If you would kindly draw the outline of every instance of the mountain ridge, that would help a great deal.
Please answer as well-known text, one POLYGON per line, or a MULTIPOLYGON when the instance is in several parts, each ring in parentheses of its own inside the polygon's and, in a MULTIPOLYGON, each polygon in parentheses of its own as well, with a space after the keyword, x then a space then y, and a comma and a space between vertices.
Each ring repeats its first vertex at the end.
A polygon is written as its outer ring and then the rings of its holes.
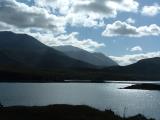
POLYGON ((118 66, 118 64, 110 58, 101 53, 94 52, 92 53, 87 51, 80 48, 75 47, 70 45, 65 45, 67 46, 54 46, 53 48, 62 52, 72 58, 85 62, 92 64, 101 68, 109 67, 114 66, 118 66))
MULTIPOLYGON (((138 61, 138 62, 131 65, 125 66, 115 66, 100 68, 91 64, 71 58, 66 55, 62 52, 56 50, 41 43, 34 38, 25 34, 17 34, 10 32, 0 32, 0 82, 56 82, 65 82, 65 80, 90 80, 93 82, 102 82, 106 80, 160 80, 160 57, 146 59, 138 61)), ((98 55, 103 56, 103 54, 99 54, 98 55)))
POLYGON ((95 66, 89 64, 78 60, 73 59, 58 51, 45 45, 34 38, 28 35, 24 34, 17 34, 10 32, 0 32, 0 51, 6 54, 6 56, 10 56, 10 58, 14 59, 23 63, 27 65, 32 67, 36 67, 41 69, 46 68, 54 69, 55 68, 78 68, 94 68, 95 66))

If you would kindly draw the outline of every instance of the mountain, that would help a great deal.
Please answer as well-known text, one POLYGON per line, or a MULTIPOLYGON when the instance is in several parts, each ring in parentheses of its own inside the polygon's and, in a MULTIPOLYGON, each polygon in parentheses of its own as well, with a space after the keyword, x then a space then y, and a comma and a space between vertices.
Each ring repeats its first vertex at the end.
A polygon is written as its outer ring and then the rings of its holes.
POLYGON ((16 34, 12 32, 8 32, 4 31, 6 32, 0 32, 0 65, 3 66, 8 66, 25 67, 37 69, 44 69, 49 70, 59 68, 95 68, 95 66, 69 57, 67 56, 63 53, 45 45, 40 42, 34 38, 28 35, 24 34, 16 34))
POLYGON ((118 65, 118 64, 108 57, 101 53, 91 53, 85 50, 75 47, 68 45, 64 46, 54 46, 53 48, 64 53, 70 57, 81 61, 89 63, 102 68, 103 67, 119 66, 118 65))
POLYGON ((160 57, 157 57, 153 58, 143 59, 139 61, 136 63, 129 65, 124 68, 129 69, 136 73, 152 74, 160 74, 160 57))
POLYGON ((160 79, 160 57, 157 57, 153 58, 143 59, 139 61, 136 63, 126 66, 122 66, 114 67, 107 68, 106 67, 105 72, 115 74, 115 76, 120 76, 127 77, 131 79, 140 80, 151 80, 156 79, 156 80, 160 79))
POLYGON ((100 82, 104 80, 160 80, 160 57, 145 59, 141 60, 131 65, 125 66, 118 66, 116 63, 111 65, 108 61, 108 57, 104 56, 103 54, 97 53, 91 53, 81 49, 74 47, 70 46, 66 46, 56 47, 56 49, 47 46, 43 44, 34 38, 28 35, 24 34, 17 34, 10 32, 0 32, 0 82, 50 82, 59 81, 64 82, 64 80, 91 80, 94 82, 100 82), (111 67, 100 68, 102 69, 97 69, 97 66, 101 67, 106 65, 111 67), (61 52, 62 50, 67 52, 61 52), (70 52, 70 56, 68 55, 70 52))
POLYGON ((0 52, 0 65, 1 67, 5 65, 10 66, 18 64, 19 62, 15 60, 10 58, 2 52, 0 52))

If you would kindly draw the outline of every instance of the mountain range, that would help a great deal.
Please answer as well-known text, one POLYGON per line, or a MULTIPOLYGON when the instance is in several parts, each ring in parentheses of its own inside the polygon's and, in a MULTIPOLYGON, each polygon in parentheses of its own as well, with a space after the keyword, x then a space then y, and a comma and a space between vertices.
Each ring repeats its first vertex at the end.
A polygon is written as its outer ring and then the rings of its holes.
POLYGON ((108 80, 106 79, 113 80, 160 80, 160 57, 154 58, 144 59, 137 62, 131 65, 125 66, 120 66, 110 58, 106 56, 101 53, 92 53, 73 46, 65 46, 51 47, 47 46, 40 42, 36 39, 26 34, 17 34, 12 32, 8 32, 4 31, 5 32, 0 32, 0 81, 6 81, 12 82, 9 80, 28 82, 50 82, 69 79, 71 80, 75 79, 82 80, 108 80))
POLYGON ((94 52, 92 53, 85 50, 81 49, 77 47, 75 47, 68 45, 64 45, 66 46, 58 46, 52 47, 55 49, 62 52, 70 57, 84 62, 97 66, 101 68, 114 66, 118 66, 118 64, 114 61, 108 57, 101 53, 94 52))
POLYGON ((86 63, 82 61, 74 59, 70 57, 69 57, 63 53, 45 45, 40 42, 34 38, 28 35, 24 34, 17 34, 10 32, 0 32, 0 65, 5 65, 9 66, 14 65, 20 67, 25 67, 39 69, 48 69, 67 68, 93 68, 97 67, 91 64, 87 63, 86 63))

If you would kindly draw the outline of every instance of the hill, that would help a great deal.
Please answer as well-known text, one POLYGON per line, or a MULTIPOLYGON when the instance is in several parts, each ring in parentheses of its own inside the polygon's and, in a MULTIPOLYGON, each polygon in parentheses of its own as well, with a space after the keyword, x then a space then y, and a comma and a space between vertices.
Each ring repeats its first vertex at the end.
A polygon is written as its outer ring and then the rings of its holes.
POLYGON ((101 53, 92 53, 82 49, 68 45, 64 46, 56 46, 52 47, 55 48, 55 49, 60 51, 72 58, 88 63, 99 67, 101 68, 114 66, 118 66, 118 64, 110 58, 101 53))
POLYGON ((110 110, 101 111, 87 106, 81 105, 74 106, 72 105, 51 105, 49 106, 36 106, 32 107, 18 106, 8 107, 0 108, 0 112, 1 118, 3 120, 41 120, 108 120, 106 119, 111 120, 155 120, 153 119, 148 119, 142 115, 139 114, 131 117, 125 118, 124 117, 126 116, 121 117, 117 115, 113 112, 110 110))
POLYGON ((114 74, 117 76, 119 75, 123 76, 127 76, 133 79, 138 80, 160 80, 160 57, 157 57, 153 58, 143 59, 139 61, 136 63, 126 66, 112 67, 104 69, 106 70, 106 72, 116 73, 114 74))
POLYGON ((152 58, 141 60, 131 65, 125 66, 109 66, 107 59, 110 61, 107 57, 102 54, 98 53, 90 53, 81 49, 69 46, 67 47, 63 47, 65 51, 70 51, 70 56, 60 51, 54 49, 43 44, 34 38, 28 35, 24 34, 17 34, 10 32, 0 32, 0 81, 3 82, 64 82, 64 80, 91 80, 91 82, 102 82, 105 80, 160 80, 160 58, 152 58), (102 67, 105 62, 106 68, 102 67), (76 56, 80 58, 72 58, 76 56))
POLYGON ((65 55, 65 54, 47 46, 43 44, 34 38, 28 35, 24 34, 17 34, 10 32, 0 32, 0 65, 5 65, 9 66, 10 65, 14 65, 18 67, 24 67, 38 69, 42 69, 51 70, 55 69, 74 68, 93 68, 96 67, 92 65, 69 57, 65 55))

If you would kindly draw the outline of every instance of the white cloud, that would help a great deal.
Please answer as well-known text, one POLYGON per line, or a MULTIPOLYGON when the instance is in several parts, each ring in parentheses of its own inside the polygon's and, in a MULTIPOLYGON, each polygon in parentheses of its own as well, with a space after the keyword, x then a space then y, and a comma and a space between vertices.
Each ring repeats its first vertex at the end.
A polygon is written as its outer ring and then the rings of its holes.
POLYGON ((70 45, 81 48, 82 49, 92 52, 101 47, 103 47, 106 45, 102 43, 99 43, 91 39, 86 39, 80 40, 77 38, 78 34, 77 32, 74 32, 68 35, 66 34, 62 34, 56 37, 57 36, 52 36, 54 35, 50 33, 46 34, 37 34, 37 33, 35 34, 31 33, 29 34, 35 37, 41 41, 43 43, 44 43, 49 46, 55 46, 66 45, 70 45))
POLYGON ((160 13, 160 6, 157 4, 156 4, 152 6, 144 6, 142 9, 141 14, 147 16, 154 16, 160 13))
MULTIPOLYGON (((39 40, 43 43, 49 46, 67 45, 71 45, 90 51, 95 51, 93 50, 106 46, 102 43, 98 43, 98 42, 91 39, 84 39, 80 40, 78 37, 78 33, 74 32, 68 35, 65 31, 66 25, 67 25, 66 21, 67 17, 63 16, 60 15, 60 16, 52 14, 51 11, 41 6, 46 0, 42 0, 37 6, 29 6, 23 3, 18 2, 14 0, 6 0, 4 1, 0 1, 0 31, 12 31, 18 33, 25 33, 30 35, 38 39, 39 40)), ((50 5, 52 2, 56 2, 56 0, 50 0, 50 5)))
POLYGON ((56 32, 64 32, 64 26, 65 24, 62 17, 58 17, 55 15, 51 14, 46 10, 45 9, 33 6, 29 6, 23 3, 17 2, 14 0, 6 0, 4 1, 0 1, 0 21, 10 25, 12 25, 18 28, 41 28, 50 30, 56 32))
MULTIPOLYGON (((81 48, 82 49, 86 50, 90 52, 94 52, 97 48, 98 49, 102 47, 105 47, 105 44, 103 43, 101 43, 91 39, 79 39, 78 37, 79 33, 75 32, 73 32, 69 34, 63 33, 65 34, 55 35, 51 32, 53 31, 44 31, 43 29, 39 29, 37 30, 36 28, 35 33, 34 31, 33 33, 34 29, 20 29, 12 26, 8 27, 8 25, 6 31, 12 31, 16 33, 28 34, 29 35, 34 37, 41 42, 48 46, 55 46, 66 45, 70 45, 81 48)), ((1 22, 0 24, 0 29, 1 27, 1 22)), ((1 32, 1 28, 0 30, 1 32)), ((4 32, 4 29, 3 30, 4 32)))
POLYGON ((108 5, 113 7, 111 8, 115 8, 117 11, 128 12, 137 12, 138 11, 139 3, 138 4, 137 0, 106 0, 110 2, 108 2, 109 4, 108 5))
POLYGON ((3 1, 0 1, 0 21, 4 22, 8 24, 16 26, 20 28, 22 27, 24 28, 33 27, 47 29, 51 30, 54 32, 58 33, 65 32, 65 29, 68 24, 73 26, 94 27, 100 27, 104 26, 104 19, 106 19, 112 17, 116 17, 117 13, 120 12, 136 12, 139 6, 138 2, 135 0, 100 0, 102 1, 96 0, 64 0, 34 0, 35 5, 34 3, 32 6, 28 6, 27 4, 18 2, 15 0, 7 0, 3 1))
POLYGON ((142 52, 143 50, 141 46, 136 46, 132 48, 129 50, 132 52, 142 52))
POLYGON ((49 6, 56 2, 58 0, 34 0, 34 1, 37 6, 44 7, 49 6))
POLYGON ((108 24, 107 23, 106 28, 103 32, 102 35, 107 37, 120 36, 136 37, 149 36, 159 36, 160 34, 160 26, 156 25, 157 24, 152 24, 148 26, 142 26, 136 27, 132 25, 125 22, 117 21, 116 21, 112 24, 108 24))
POLYGON ((12 29, 14 27, 11 25, 9 25, 5 23, 0 21, 0 31, 8 31, 12 29))
MULTIPOLYGON (((137 11, 139 4, 134 0, 100 0, 102 1, 96 0, 81 0, 81 2, 77 3, 73 8, 73 13, 72 11, 73 16, 75 15, 76 16, 71 18, 76 19, 78 14, 78 16, 80 15, 82 20, 78 20, 80 21, 84 21, 86 23, 85 21, 93 21, 88 23, 87 25, 85 24, 86 27, 88 24, 89 28, 90 26, 92 27, 90 23, 94 23, 93 26, 99 26, 98 21, 99 20, 107 19, 108 18, 112 18, 117 16, 118 12, 137 12, 137 11)), ((76 23, 75 25, 77 25, 76 23)))
POLYGON ((104 19, 110 18, 113 17, 117 17, 115 16, 119 13, 117 12, 137 12, 139 5, 139 3, 135 0, 100 0, 102 1, 96 0, 55 0, 35 0, 35 4, 40 7, 45 8, 52 11, 52 12, 57 14, 58 13, 66 18, 65 21, 73 26, 93 27, 101 27, 104 19))
POLYGON ((136 21, 132 18, 129 18, 125 21, 129 24, 134 24, 135 22, 136 21))
POLYGON ((135 63, 140 60, 143 59, 152 58, 156 57, 160 57, 160 51, 156 51, 158 52, 152 52, 140 54, 126 55, 118 57, 116 56, 109 56, 114 60, 118 63, 118 64, 123 66, 135 63))
POLYGON ((66 1, 62 0, 34 0, 36 6, 39 7, 44 8, 54 13, 57 12, 60 14, 65 15, 69 13, 71 6, 77 1, 73 0, 64 0, 66 1))

